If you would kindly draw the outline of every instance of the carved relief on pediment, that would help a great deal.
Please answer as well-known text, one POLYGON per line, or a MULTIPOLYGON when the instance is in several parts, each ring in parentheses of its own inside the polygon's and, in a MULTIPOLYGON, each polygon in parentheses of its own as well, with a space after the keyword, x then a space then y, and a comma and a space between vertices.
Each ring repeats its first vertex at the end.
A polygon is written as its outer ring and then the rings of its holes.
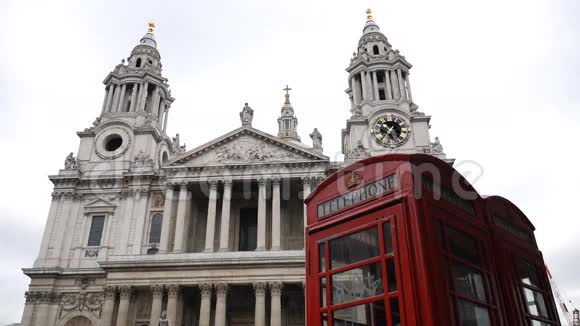
POLYGON ((307 154, 302 154, 298 151, 294 151, 290 148, 286 148, 248 135, 244 135, 239 137, 232 141, 207 150, 194 156, 187 161, 185 165, 221 164, 238 163, 246 163, 301 160, 310 159, 307 154))
POLYGON ((280 149, 275 146, 264 143, 253 143, 242 142, 236 143, 227 144, 215 150, 215 162, 237 162, 268 161, 272 160, 275 161, 294 160, 302 158, 294 153, 280 149))

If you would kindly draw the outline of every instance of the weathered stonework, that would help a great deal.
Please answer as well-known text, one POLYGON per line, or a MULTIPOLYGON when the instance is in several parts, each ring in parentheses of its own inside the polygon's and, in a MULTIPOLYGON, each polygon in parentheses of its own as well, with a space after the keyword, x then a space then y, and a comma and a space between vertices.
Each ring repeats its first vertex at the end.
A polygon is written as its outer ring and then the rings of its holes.
POLYGON ((162 74, 161 58, 152 27, 133 50, 127 61, 123 60, 104 80, 105 90, 101 113, 89 127, 77 133, 80 139, 79 151, 66 156, 63 169, 49 177, 55 187, 38 256, 32 268, 23 269, 31 280, 22 321, 22 326, 63 326, 86 325, 117 326, 157 324, 165 310, 170 325, 181 325, 186 321, 204 326, 226 326, 226 311, 232 324, 281 325, 295 326, 304 324, 304 241, 305 207, 303 201, 328 175, 348 163, 386 152, 377 142, 368 140, 369 128, 383 113, 396 114, 405 119, 412 131, 409 139, 391 152, 423 152, 446 158, 438 138, 431 142, 428 134, 429 120, 412 101, 408 73, 411 66, 390 44, 374 22, 368 21, 359 43, 358 53, 351 59, 348 94, 351 101, 351 116, 343 133, 344 162, 333 162, 323 154, 322 137, 317 128, 311 133, 312 147, 300 142, 297 117, 291 104, 288 85, 278 121, 278 135, 271 135, 252 126, 255 111, 246 103, 240 113, 240 127, 188 151, 178 136, 172 137, 166 134, 169 110, 173 101, 167 80, 162 74), (389 74, 377 79, 379 67, 389 67, 389 74), (388 88, 390 97, 382 101, 379 91, 388 88))

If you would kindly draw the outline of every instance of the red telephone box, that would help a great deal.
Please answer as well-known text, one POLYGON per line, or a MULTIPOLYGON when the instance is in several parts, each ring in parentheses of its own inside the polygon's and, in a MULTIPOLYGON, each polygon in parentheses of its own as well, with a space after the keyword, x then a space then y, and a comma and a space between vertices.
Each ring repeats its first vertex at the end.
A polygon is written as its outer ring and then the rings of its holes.
POLYGON ((431 156, 419 154, 409 155, 396 154, 369 158, 338 171, 323 181, 307 199, 306 258, 307 325, 416 325, 427 326, 456 325, 461 326, 530 325, 534 326, 559 325, 556 309, 533 233, 533 225, 512 203, 500 197, 482 198, 468 182, 448 164, 431 156))

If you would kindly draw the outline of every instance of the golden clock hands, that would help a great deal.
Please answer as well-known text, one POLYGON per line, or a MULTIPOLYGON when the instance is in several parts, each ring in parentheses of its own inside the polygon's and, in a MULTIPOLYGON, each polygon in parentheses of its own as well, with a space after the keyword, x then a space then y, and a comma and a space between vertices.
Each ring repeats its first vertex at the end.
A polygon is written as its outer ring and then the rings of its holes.
POLYGON ((391 136, 394 140, 393 134, 392 136, 392 132, 394 128, 394 126, 390 128, 388 128, 387 135, 387 136, 391 136))

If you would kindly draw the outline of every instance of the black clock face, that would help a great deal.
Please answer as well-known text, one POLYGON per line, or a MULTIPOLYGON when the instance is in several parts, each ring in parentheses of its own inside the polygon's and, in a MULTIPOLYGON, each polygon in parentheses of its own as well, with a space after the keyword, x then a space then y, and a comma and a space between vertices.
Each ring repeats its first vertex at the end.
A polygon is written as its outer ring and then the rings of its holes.
POLYGON ((396 147, 402 145, 407 139, 410 132, 410 128, 403 119, 392 115, 388 115, 378 118, 372 127, 371 132, 377 142, 386 147, 396 147))

